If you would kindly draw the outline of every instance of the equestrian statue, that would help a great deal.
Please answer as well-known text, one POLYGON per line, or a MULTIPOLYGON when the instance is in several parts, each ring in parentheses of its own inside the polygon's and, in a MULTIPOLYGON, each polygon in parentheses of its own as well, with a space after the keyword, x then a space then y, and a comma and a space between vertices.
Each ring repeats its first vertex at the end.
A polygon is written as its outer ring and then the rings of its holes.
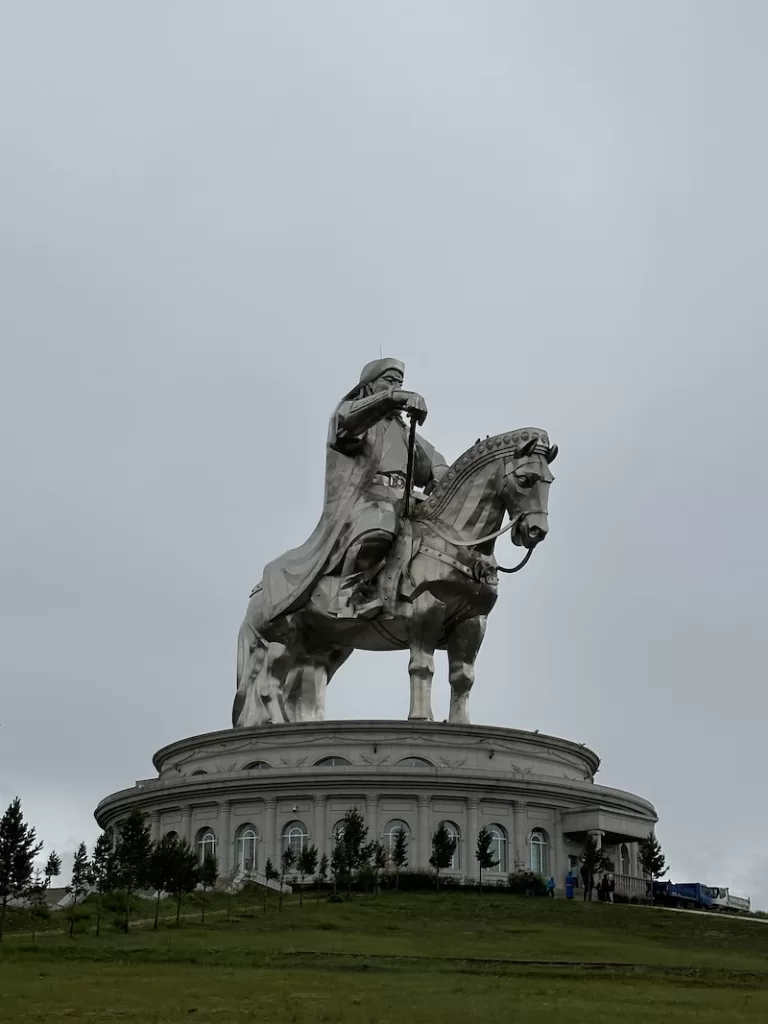
POLYGON ((552 462, 558 452, 542 429, 522 428, 479 440, 451 465, 415 430, 428 416, 423 397, 404 388, 404 363, 384 357, 365 365, 358 383, 344 395, 331 416, 327 438, 324 506, 320 520, 307 542, 269 562, 251 596, 238 639, 237 687, 232 716, 234 727, 324 719, 326 686, 354 650, 410 650, 410 720, 432 720, 431 695, 435 650, 447 650, 451 691, 449 723, 468 723, 468 695, 474 681, 475 662, 498 591, 498 572, 517 572, 548 533, 547 508, 552 462), (496 540, 508 531, 514 544, 527 550, 523 562, 510 570, 498 565, 494 553, 496 540))

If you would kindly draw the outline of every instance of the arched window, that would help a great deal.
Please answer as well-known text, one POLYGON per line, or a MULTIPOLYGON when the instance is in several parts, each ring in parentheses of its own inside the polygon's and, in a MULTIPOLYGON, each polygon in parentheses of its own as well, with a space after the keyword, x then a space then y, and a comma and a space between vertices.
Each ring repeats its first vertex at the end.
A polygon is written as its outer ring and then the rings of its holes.
POLYGON ((497 865, 488 870, 494 873, 505 874, 508 872, 508 840, 506 830, 499 824, 493 823, 485 826, 490 833, 492 838, 489 850, 494 859, 498 861, 497 865))
POLYGON ((423 767, 434 768, 434 764, 425 758, 418 756, 407 756, 396 762, 396 766, 409 767, 423 767))
POLYGON ((630 875, 630 857, 629 850, 626 844, 621 844, 619 852, 620 873, 624 875, 630 875))
POLYGON ((202 864, 207 856, 215 856, 216 850, 216 838, 214 832, 209 828, 202 828, 197 835, 197 845, 198 861, 202 864))
POLYGON ((166 832, 163 838, 170 839, 178 840, 179 838, 178 832, 174 830, 169 830, 171 831, 166 832))
POLYGON ((272 768, 272 766, 263 760, 255 760, 244 765, 242 770, 246 771, 261 770, 267 770, 272 768))
POLYGON ((315 763, 315 766, 322 767, 330 767, 351 765, 351 761, 344 757, 339 755, 331 755, 322 758, 315 763))
POLYGON ((191 776, 194 776, 205 775, 208 773, 204 770, 202 769, 198 769, 192 772, 191 771, 191 776))
POLYGON ((290 848, 297 859, 308 844, 309 836, 306 826, 302 821, 295 820, 286 824, 283 829, 282 836, 282 841, 283 851, 290 848))
POLYGON ((330 834, 331 843, 334 844, 343 838, 344 828, 344 824, 343 819, 339 819, 332 827, 330 834))
POLYGON ((442 822, 449 834, 450 838, 456 840, 456 847, 450 864, 447 870, 459 870, 461 866, 461 835, 459 827, 453 822, 447 820, 442 822))
POLYGON ((392 819, 385 825, 382 833, 383 845, 386 851, 391 854, 394 851, 397 833, 401 828, 406 836, 406 846, 410 845, 411 835, 411 831, 407 823, 400 819, 392 819))
POLYGON ((248 823, 240 826, 237 830, 235 838, 235 862, 238 869, 244 872, 251 872, 256 871, 258 866, 257 847, 260 838, 257 829, 252 824, 248 823))
POLYGON ((546 878, 549 874, 548 838, 546 832, 542 829, 537 828, 531 831, 529 842, 531 871, 546 878))

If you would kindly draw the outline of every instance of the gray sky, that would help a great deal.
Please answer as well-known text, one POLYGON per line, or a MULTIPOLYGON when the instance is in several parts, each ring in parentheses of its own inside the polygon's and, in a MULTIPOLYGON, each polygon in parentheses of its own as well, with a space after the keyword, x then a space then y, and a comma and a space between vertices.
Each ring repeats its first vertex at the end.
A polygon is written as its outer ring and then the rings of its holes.
MULTIPOLYGON (((229 725, 237 628, 264 561, 307 538, 320 512, 326 419, 365 361, 383 352, 407 360, 409 385, 424 394, 431 411, 423 432, 451 461, 480 434, 536 424, 561 445, 551 497, 551 535, 523 574, 505 580, 481 655, 470 709, 475 722, 538 729, 587 743, 604 758, 597 781, 637 792, 654 801, 673 878, 729 885, 768 907, 768 819, 765 814, 766 502, 767 148, 764 133, 768 8, 758 0, 579 1, 239 2, 0 2, 0 336, 3 348, 0 567, 0 805, 18 794, 46 843, 68 852, 97 834, 91 811, 102 796, 152 774, 151 754, 167 741, 229 725)), ((356 654, 328 690, 329 717, 406 717, 408 656, 356 654)), ((447 715, 446 668, 440 657, 435 717, 447 715)))

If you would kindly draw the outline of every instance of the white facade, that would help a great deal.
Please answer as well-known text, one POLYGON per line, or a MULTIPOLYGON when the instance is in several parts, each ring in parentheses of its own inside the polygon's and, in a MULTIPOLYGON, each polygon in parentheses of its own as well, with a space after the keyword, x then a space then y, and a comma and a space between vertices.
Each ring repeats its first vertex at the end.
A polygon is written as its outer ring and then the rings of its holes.
POLYGON ((550 736, 502 728, 422 722, 328 721, 221 731, 180 740, 160 750, 153 759, 159 775, 106 797, 94 812, 101 827, 114 826, 137 804, 150 816, 155 841, 170 830, 189 840, 201 854, 216 851, 222 878, 230 877, 238 866, 261 873, 268 857, 277 866, 285 844, 297 850, 309 842, 330 857, 336 825, 352 805, 363 813, 370 835, 388 847, 398 826, 409 834, 409 869, 427 869, 432 835, 443 820, 459 841, 451 872, 460 879, 476 880, 479 874, 475 851, 478 831, 484 826, 492 830, 499 866, 483 875, 490 881, 522 868, 554 876, 561 887, 569 868, 576 865, 587 833, 595 834, 613 862, 619 889, 633 890, 630 880, 638 877, 637 843, 651 831, 657 819, 653 806, 641 797, 594 784, 600 758, 582 745, 550 736))

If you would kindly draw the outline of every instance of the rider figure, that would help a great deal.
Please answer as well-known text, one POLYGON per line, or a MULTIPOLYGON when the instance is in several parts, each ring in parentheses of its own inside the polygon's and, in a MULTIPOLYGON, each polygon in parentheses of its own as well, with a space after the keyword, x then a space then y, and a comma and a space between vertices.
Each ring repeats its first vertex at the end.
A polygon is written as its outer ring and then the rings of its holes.
MULTIPOLYGON (((381 605, 371 581, 383 564, 397 531, 405 489, 408 458, 408 429, 401 416, 403 412, 413 416, 420 426, 427 416, 426 402, 419 394, 403 389, 405 367, 399 360, 381 359, 365 365, 359 383, 341 402, 332 421, 329 443, 340 454, 355 457, 367 448, 369 452, 369 471, 354 503, 330 560, 332 567, 341 566, 341 583, 337 601, 329 610, 341 617, 364 614, 381 605), (336 561, 341 552, 344 560, 336 561)), ((414 454, 413 485, 427 488, 436 482, 447 468, 444 458, 427 442, 417 435, 414 454)))
MULTIPOLYGON (((405 365, 397 359, 383 358, 365 365, 358 383, 342 398, 331 416, 327 438, 325 484, 323 511, 315 530, 303 545, 286 552, 265 567, 260 589, 259 620, 255 628, 302 607, 323 575, 341 576, 337 595, 327 613, 347 617, 372 611, 382 605, 371 584, 397 533, 401 504, 404 498, 408 455, 408 430, 400 414, 412 414, 420 424, 427 416, 426 404, 420 395, 403 389, 405 365)), ((415 439, 413 484, 427 489, 448 469, 444 459, 428 442, 417 434, 415 439)))

